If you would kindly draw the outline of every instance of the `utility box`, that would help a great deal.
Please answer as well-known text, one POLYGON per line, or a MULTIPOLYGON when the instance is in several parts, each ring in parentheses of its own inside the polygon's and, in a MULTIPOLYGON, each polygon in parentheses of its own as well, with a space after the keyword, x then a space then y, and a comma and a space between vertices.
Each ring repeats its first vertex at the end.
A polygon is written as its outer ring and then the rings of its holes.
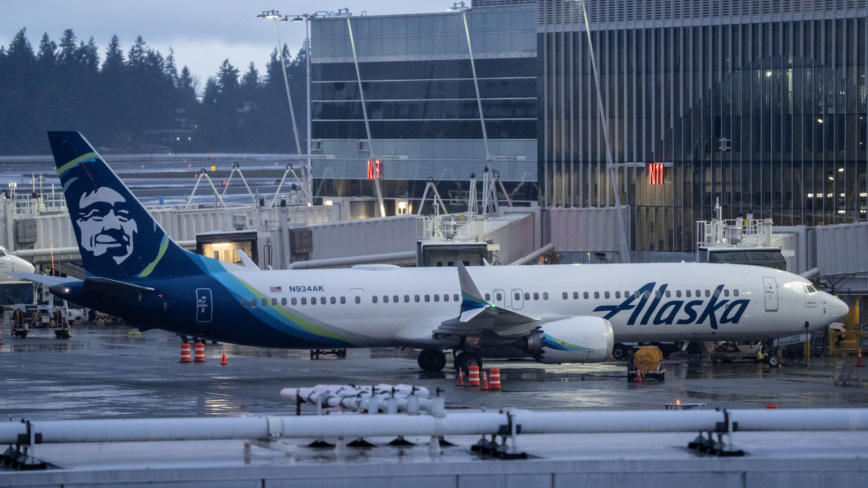
POLYGON ((22 219, 16 221, 16 226, 17 242, 20 244, 24 244, 35 243, 37 240, 37 228, 35 219, 22 219))
POLYGON ((466 266, 480 266, 484 264, 483 259, 489 259, 488 242, 468 242, 418 241, 417 246, 417 267, 450 267, 455 266, 457 262, 461 262, 466 266))
POLYGON ((290 245, 291 253, 295 255, 305 254, 309 254, 313 252, 313 244, 312 229, 304 227, 306 228, 302 228, 290 229, 290 245))

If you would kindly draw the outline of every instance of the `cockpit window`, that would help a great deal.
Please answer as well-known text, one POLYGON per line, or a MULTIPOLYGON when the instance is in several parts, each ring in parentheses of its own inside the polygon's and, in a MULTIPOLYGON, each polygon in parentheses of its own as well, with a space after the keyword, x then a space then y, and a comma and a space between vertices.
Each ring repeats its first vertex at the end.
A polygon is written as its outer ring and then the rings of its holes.
POLYGON ((817 292, 816 288, 812 285, 799 282, 792 282, 784 284, 785 288, 790 289, 798 293, 805 294, 813 294, 817 292))
POLYGON ((805 286, 808 294, 812 294, 817 293, 817 291, 815 287, 813 285, 809 284, 805 286))
POLYGON ((7 253, 4 248, 0 248, 0 257, 3 257, 7 255, 7 253))

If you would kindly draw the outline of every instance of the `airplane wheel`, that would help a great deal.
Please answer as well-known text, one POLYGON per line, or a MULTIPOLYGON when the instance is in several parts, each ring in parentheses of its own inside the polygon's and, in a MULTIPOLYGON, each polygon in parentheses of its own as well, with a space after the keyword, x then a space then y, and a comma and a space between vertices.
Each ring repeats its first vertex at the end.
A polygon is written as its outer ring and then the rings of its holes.
POLYGON ((418 364, 425 372, 439 372, 446 366, 446 358, 444 353, 438 349, 423 349, 418 356, 418 364))
POLYGON ((628 354, 627 349, 623 344, 615 344, 613 348, 612 354, 615 360, 624 360, 628 354))
POLYGON ((773 367, 777 367, 780 363, 780 359, 775 355, 773 354, 768 356, 768 362, 769 366, 773 367))
POLYGON ((482 369, 483 365, 482 359, 477 353, 469 352, 461 352, 456 358, 455 362, 456 366, 456 370, 461 369, 468 373, 470 366, 476 366, 482 369))

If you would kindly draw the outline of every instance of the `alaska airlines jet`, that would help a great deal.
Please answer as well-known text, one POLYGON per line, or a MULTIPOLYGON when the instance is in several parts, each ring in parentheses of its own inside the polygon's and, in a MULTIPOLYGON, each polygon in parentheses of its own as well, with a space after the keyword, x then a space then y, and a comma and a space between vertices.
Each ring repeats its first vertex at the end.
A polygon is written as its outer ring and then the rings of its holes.
POLYGON ((117 316, 145 328, 158 328, 196 337, 246 345, 285 348, 413 347, 422 349, 418 359, 421 369, 438 372, 447 364, 443 349, 453 349, 456 369, 481 364, 480 352, 490 348, 515 348, 543 363, 605 361, 611 355, 614 342, 705 340, 765 340, 821 328, 848 313, 845 303, 815 288, 803 277, 767 268, 720 264, 644 264, 517 266, 434 268, 400 268, 382 264, 330 270, 260 270, 244 255, 242 267, 185 251, 171 240, 86 140, 77 132, 49 132, 49 138, 87 276, 83 281, 29 274, 25 277, 51 285, 51 292, 67 300, 117 316))

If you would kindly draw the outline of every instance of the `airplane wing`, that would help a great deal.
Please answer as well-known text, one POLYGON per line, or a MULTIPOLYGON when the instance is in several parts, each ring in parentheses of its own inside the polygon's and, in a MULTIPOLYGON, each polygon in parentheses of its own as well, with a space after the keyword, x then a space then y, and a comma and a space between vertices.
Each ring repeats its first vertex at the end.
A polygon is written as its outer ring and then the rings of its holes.
POLYGON ((457 266, 462 295, 461 312, 459 317, 443 322, 433 333, 441 335, 473 335, 488 331, 499 333, 507 332, 511 335, 527 333, 536 329, 539 325, 540 319, 521 314, 499 307, 485 300, 462 263, 458 262, 457 266))
POLYGON ((32 281, 39 283, 46 284, 50 286, 80 281, 82 281, 74 278, 51 276, 32 273, 16 272, 11 272, 9 274, 32 281))
POLYGON ((237 249, 237 252, 245 268, 260 271, 261 269, 254 263, 252 259, 247 256, 245 252, 240 249, 237 249))

